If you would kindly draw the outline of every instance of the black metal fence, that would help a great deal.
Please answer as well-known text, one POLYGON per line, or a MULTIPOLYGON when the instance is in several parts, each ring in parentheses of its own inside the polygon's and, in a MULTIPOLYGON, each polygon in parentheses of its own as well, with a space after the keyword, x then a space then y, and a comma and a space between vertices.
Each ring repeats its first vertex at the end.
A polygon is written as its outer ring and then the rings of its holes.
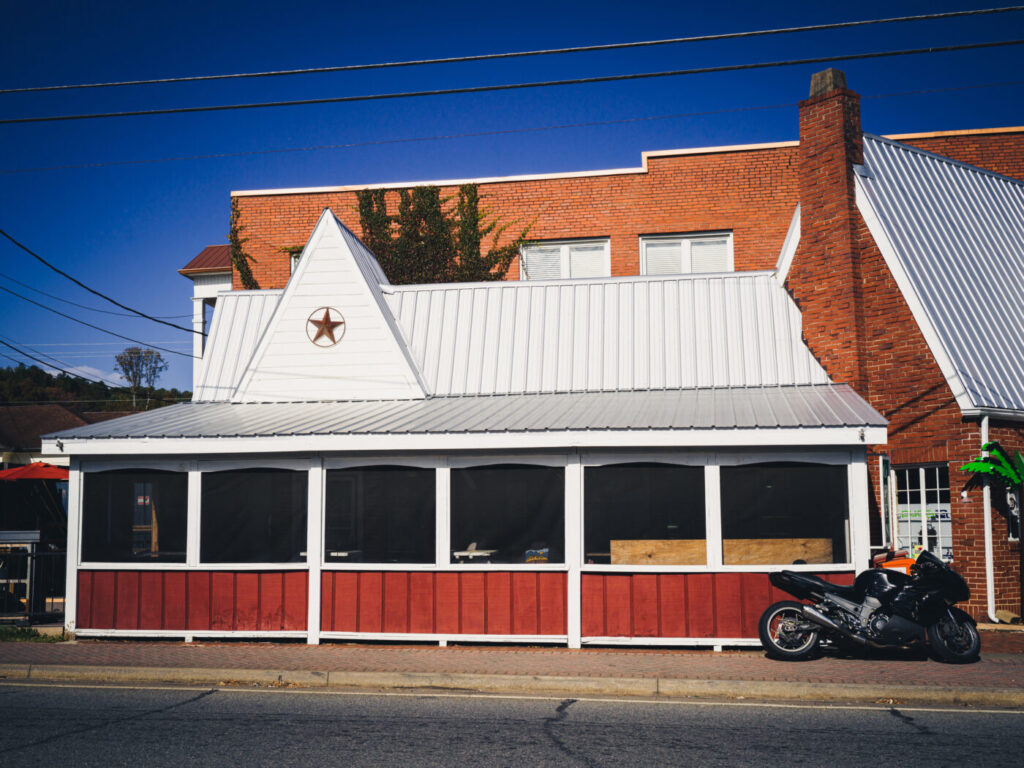
POLYGON ((37 551, 32 548, 17 546, 0 545, 0 621, 55 622, 63 619, 65 591, 66 551, 37 551))

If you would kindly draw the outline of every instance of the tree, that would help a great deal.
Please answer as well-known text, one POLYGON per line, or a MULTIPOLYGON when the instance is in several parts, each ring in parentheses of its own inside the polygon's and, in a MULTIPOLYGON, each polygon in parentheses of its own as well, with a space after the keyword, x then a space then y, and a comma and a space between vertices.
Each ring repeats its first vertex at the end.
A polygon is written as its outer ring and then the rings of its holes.
POLYGON ((137 391, 143 386, 151 393, 159 376, 168 366, 158 351, 134 346, 127 348, 115 356, 115 368, 128 383, 132 396, 133 410, 136 406, 137 391))
POLYGON ((513 222, 503 223, 487 219, 486 212, 481 210, 477 185, 468 184, 460 187, 454 209, 445 208, 449 200, 441 198, 439 187, 433 186, 417 187, 398 191, 397 215, 388 215, 386 190, 363 190, 357 193, 363 241, 375 256, 391 282, 401 284, 502 280, 530 228, 526 226, 512 242, 499 246, 499 241, 513 222), (490 248, 483 254, 483 243, 490 237, 490 248))

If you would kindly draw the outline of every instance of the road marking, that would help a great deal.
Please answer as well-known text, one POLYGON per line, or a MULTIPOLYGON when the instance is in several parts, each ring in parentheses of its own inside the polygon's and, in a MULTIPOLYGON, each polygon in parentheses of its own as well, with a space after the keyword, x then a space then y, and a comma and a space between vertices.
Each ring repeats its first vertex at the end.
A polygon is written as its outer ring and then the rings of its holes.
MULTIPOLYGON (((95 684, 31 682, 12 682, 2 681, 0 687, 57 688, 154 691, 204 691, 213 690, 218 693, 310 695, 421 698, 453 698, 536 701, 565 701, 564 695, 529 695, 449 692, 441 690, 430 692, 405 692, 334 690, 317 688, 233 687, 214 685, 196 686, 95 684)), ((888 712, 895 706, 902 712, 1024 715, 1024 709, 992 709, 921 707, 902 706, 896 703, 871 705, 833 704, 804 704, 746 701, 714 701, 683 699, 649 699, 638 697, 625 697, 617 698, 580 696, 574 700, 580 703, 626 703, 671 706, 727 707, 830 710, 854 710, 888 712)))

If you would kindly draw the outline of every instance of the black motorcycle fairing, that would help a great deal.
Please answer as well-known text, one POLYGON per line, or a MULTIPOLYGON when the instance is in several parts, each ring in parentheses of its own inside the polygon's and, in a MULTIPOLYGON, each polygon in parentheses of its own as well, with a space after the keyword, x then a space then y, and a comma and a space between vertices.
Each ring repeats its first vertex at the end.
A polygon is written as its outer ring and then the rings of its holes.
POLYGON ((912 577, 901 571, 890 569, 877 568, 864 571, 857 575, 854 584, 856 600, 861 601, 866 597, 874 597, 884 604, 892 600, 900 590, 904 588, 913 581, 912 577))

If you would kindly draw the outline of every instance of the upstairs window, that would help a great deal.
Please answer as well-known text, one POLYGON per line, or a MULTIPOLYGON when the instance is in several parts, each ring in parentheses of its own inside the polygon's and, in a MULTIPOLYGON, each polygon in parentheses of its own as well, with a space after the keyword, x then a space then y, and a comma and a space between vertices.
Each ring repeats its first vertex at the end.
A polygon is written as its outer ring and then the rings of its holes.
POLYGON ((605 239, 592 239, 555 242, 534 243, 522 247, 520 262, 520 280, 545 280, 579 278, 597 278, 610 276, 610 256, 609 241, 605 239))
POLYGON ((642 237, 640 244, 640 273, 648 275, 661 275, 726 272, 733 271, 732 237, 731 233, 704 233, 688 235, 654 236, 642 237))

